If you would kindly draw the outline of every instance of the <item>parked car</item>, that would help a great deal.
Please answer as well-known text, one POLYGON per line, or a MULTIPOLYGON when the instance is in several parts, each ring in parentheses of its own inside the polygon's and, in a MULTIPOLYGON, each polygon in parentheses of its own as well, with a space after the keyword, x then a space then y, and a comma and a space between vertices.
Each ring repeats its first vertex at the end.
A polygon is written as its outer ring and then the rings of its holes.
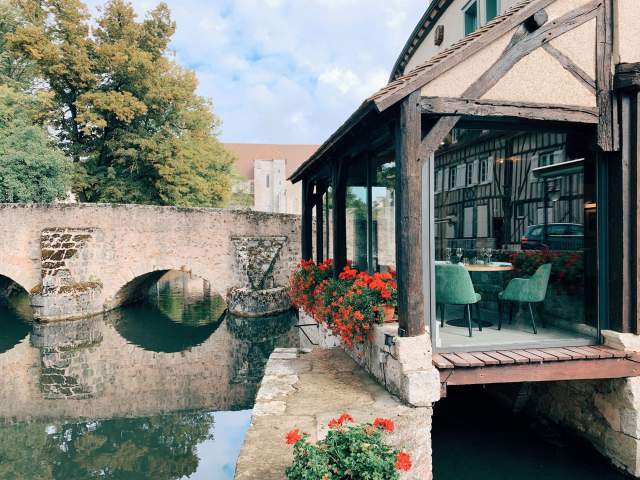
POLYGON ((584 246, 584 225, 572 223, 551 223, 547 225, 547 234, 545 240, 544 225, 542 224, 528 226, 523 237, 521 237, 521 248, 524 250, 544 250, 548 249, 555 250, 581 250, 584 246))

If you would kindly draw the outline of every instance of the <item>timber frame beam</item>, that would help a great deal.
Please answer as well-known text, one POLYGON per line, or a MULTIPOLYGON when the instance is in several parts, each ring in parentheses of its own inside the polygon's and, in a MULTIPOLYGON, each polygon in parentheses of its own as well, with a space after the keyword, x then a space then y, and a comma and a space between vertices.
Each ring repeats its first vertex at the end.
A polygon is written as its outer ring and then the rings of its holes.
POLYGON ((555 121, 594 124, 598 124, 598 110, 595 108, 534 103, 496 101, 498 100, 479 100, 460 98, 430 97, 422 97, 420 101, 422 113, 429 114, 436 114, 446 116, 503 117, 523 118, 529 120, 555 121))

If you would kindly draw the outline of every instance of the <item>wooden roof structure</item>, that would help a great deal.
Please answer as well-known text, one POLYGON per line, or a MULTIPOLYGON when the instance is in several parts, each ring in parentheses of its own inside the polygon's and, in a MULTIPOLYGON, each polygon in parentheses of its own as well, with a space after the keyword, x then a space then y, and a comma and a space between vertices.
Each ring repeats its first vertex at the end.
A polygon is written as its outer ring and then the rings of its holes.
POLYGON ((291 181, 298 181, 306 170, 320 160, 330 156, 336 147, 357 125, 390 109, 414 92, 420 92, 421 96, 442 99, 437 106, 428 102, 422 106, 423 113, 445 115, 423 143, 423 151, 432 151, 441 141, 444 132, 448 133, 462 117, 458 113, 475 116, 518 116, 535 119, 584 123, 599 123, 599 145, 607 152, 615 149, 612 127, 613 118, 612 83, 612 25, 610 0, 522 0, 488 23, 406 74, 392 81, 365 101, 311 157, 292 174, 291 181))

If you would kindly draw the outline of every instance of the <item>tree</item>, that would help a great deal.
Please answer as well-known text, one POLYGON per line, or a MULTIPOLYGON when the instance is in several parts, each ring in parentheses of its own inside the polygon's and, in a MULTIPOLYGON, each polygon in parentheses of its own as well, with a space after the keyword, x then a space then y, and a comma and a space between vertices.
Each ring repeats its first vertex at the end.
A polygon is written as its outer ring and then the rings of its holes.
POLYGON ((6 40, 8 34, 15 33, 16 29, 24 22, 24 18, 20 14, 18 9, 7 0, 0 0, 0 84, 5 84, 20 90, 30 87, 33 81, 35 73, 35 65, 29 60, 22 55, 18 55, 9 49, 6 40))
POLYGON ((143 21, 138 21, 131 4, 123 0, 109 0, 93 25, 86 6, 79 0, 15 0, 27 21, 7 36, 9 49, 35 63, 42 78, 54 94, 56 129, 59 133, 60 145, 75 161, 74 189, 87 201, 165 204, 185 206, 219 206, 229 197, 232 159, 216 138, 220 121, 212 112, 210 102, 196 94, 197 80, 193 72, 178 65, 170 57, 168 46, 175 29, 168 7, 162 3, 148 13, 143 21))
POLYGON ((44 126, 38 123, 40 113, 43 109, 43 100, 41 96, 28 95, 14 90, 6 85, 0 85, 0 202, 51 202, 65 197, 70 187, 71 164, 60 150, 51 144, 44 126))

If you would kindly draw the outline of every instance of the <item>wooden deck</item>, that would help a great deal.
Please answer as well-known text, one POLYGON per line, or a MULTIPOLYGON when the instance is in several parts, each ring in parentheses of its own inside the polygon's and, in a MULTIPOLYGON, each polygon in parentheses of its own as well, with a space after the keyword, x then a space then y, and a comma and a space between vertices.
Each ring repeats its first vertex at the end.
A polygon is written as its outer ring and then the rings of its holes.
POLYGON ((479 384, 602 379, 640 376, 640 355, 603 346, 590 346, 588 347, 571 347, 471 352, 439 353, 433 354, 433 363, 440 372, 441 383, 445 392, 447 386, 479 384))

